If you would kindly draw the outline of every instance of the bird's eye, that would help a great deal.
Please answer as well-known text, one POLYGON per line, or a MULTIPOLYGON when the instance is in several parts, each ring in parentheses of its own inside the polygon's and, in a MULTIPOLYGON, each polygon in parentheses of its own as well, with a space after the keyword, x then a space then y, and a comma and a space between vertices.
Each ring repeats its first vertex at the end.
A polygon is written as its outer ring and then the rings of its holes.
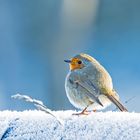
POLYGON ((82 64, 82 61, 80 60, 79 59, 78 64, 82 64))

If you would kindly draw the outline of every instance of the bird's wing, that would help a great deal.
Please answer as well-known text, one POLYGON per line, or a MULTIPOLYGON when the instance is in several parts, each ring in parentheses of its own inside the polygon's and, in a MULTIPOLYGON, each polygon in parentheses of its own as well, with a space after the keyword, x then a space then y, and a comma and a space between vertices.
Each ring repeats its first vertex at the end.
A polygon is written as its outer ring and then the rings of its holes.
POLYGON ((110 101, 116 105, 120 110, 120 111, 124 112, 128 112, 128 110, 124 107, 120 101, 116 99, 113 95, 106 94, 106 95, 110 101))
POLYGON ((78 80, 74 82, 77 84, 87 91, 87 92, 84 93, 87 94, 88 98, 89 97, 102 106, 103 106, 103 105, 98 98, 98 97, 100 94, 99 90, 96 88, 90 80, 86 80, 82 81, 83 80, 78 80))
POLYGON ((120 111, 127 112, 128 110, 122 105, 123 104, 112 95, 105 93, 107 94, 101 93, 101 92, 93 83, 92 81, 88 80, 83 80, 85 81, 80 80, 79 81, 75 81, 75 82, 87 91, 89 92, 84 93, 89 97, 95 101, 102 106, 104 105, 100 102, 100 101, 98 97, 100 94, 103 94, 108 97, 109 100, 117 106, 120 110, 120 111))

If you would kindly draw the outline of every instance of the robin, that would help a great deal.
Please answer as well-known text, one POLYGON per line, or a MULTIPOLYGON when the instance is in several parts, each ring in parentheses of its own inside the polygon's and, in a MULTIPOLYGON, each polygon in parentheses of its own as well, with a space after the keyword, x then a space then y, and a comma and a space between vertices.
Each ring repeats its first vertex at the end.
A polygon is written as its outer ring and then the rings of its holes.
POLYGON ((65 86, 66 94, 68 98, 72 105, 76 106, 75 107, 84 110, 80 113, 77 113, 77 115, 84 114, 88 114, 88 111, 94 111, 106 108, 108 106, 112 103, 113 103, 117 106, 116 107, 120 109, 120 111, 128 111, 122 104, 119 99, 119 96, 115 90, 114 90, 111 77, 107 71, 105 69, 97 60, 90 56, 86 54, 78 54, 70 60, 63 60, 68 63, 69 63, 70 69, 70 70, 67 76, 66 75, 65 86))

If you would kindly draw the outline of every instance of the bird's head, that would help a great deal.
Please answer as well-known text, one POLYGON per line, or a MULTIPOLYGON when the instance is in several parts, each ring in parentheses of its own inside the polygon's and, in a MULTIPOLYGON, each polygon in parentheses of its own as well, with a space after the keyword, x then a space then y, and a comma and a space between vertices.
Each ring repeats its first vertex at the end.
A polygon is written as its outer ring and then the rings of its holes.
POLYGON ((81 69, 85 67, 91 62, 93 61, 93 58, 90 56, 86 54, 79 54, 75 56, 69 60, 63 60, 68 63, 69 63, 70 67, 71 72, 72 70, 81 69))

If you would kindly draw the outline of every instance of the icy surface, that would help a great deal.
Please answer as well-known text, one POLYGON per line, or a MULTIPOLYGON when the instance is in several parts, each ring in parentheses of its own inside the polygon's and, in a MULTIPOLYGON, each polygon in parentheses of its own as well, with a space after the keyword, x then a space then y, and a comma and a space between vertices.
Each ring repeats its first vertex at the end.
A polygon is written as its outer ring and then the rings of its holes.
POLYGON ((140 115, 139 113, 115 112, 108 112, 104 113, 102 112, 94 113, 94 112, 87 116, 73 116, 74 111, 58 111, 54 112, 60 119, 64 120, 64 125, 60 125, 60 124, 55 118, 50 115, 43 112, 34 110, 34 111, 15 112, 7 111, 1 111, 0 114, 0 139, 3 140, 139 140, 140 138, 140 115))

